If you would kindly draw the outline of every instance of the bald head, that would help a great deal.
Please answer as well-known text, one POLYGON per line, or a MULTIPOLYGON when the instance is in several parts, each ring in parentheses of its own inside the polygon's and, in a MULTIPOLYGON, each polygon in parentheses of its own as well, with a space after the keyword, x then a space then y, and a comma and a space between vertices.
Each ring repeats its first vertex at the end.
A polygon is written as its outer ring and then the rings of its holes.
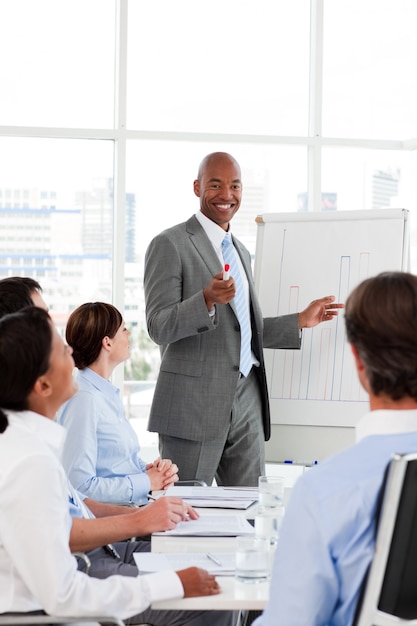
POLYGON ((239 178, 240 176, 240 167, 238 163, 234 157, 228 153, 224 152, 214 152, 205 156, 201 162, 198 170, 198 174, 197 178, 200 182, 202 176, 207 168, 212 163, 218 162, 221 163, 229 162, 233 164, 235 168, 239 171, 239 178))

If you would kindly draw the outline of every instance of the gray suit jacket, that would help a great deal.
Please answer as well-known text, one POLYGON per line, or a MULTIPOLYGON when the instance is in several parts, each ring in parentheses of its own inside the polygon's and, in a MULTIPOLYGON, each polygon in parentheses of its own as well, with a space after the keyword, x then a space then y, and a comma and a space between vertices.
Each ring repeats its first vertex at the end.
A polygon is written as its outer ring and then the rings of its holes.
MULTIPOLYGON (((152 240, 146 252, 144 282, 148 334, 161 347, 161 364, 148 425, 150 431, 190 440, 201 441, 223 438, 228 430, 232 405, 239 374, 240 342, 240 330, 233 304, 217 305, 214 317, 209 316, 202 290, 222 268, 213 246, 194 215, 187 221, 162 232, 152 240)), ((270 413, 262 347, 296 349, 301 346, 297 314, 263 319, 254 289, 249 251, 234 237, 233 242, 240 256, 248 278, 250 292, 253 351, 260 364, 255 370, 258 377, 262 399, 262 421, 266 441, 270 436, 270 413)))

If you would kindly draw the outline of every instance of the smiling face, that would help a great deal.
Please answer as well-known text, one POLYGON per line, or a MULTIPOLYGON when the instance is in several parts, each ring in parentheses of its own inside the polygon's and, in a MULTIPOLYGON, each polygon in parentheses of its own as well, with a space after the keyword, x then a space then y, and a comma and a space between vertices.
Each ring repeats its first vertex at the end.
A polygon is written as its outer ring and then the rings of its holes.
POLYGON ((234 159, 226 153, 215 153, 205 158, 200 167, 198 179, 194 181, 194 192, 200 199, 200 210, 205 216, 227 231, 229 227, 229 223, 240 207, 242 191, 242 187, 240 167, 234 159))

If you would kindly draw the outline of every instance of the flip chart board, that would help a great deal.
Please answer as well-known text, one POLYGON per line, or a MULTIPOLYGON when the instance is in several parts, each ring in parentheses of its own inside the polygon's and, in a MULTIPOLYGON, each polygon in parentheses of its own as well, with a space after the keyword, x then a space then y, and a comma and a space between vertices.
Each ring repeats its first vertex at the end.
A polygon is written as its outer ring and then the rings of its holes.
MULTIPOLYGON (((310 213, 267 213, 257 218, 257 235, 254 271, 255 286, 265 318, 301 311, 313 300, 326 295, 334 295, 337 302, 344 302, 352 289, 364 279, 384 271, 409 270, 409 226, 408 211, 403 209, 381 209, 377 210, 310 213)), ((282 424, 334 426, 354 426, 367 409, 367 396, 359 384, 349 346, 346 341, 343 312, 333 321, 320 324, 312 329, 303 329, 301 350, 264 350, 269 390, 272 424, 282 424)))

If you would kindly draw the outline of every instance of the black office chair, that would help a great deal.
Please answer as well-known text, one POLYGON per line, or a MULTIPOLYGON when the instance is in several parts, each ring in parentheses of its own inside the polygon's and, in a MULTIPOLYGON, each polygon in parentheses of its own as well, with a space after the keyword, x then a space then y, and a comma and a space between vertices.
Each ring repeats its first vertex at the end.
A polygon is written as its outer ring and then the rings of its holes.
POLYGON ((417 453, 402 455, 395 455, 390 463, 382 503, 377 532, 375 553, 364 586, 363 594, 354 622, 355 626, 417 626, 417 453))

